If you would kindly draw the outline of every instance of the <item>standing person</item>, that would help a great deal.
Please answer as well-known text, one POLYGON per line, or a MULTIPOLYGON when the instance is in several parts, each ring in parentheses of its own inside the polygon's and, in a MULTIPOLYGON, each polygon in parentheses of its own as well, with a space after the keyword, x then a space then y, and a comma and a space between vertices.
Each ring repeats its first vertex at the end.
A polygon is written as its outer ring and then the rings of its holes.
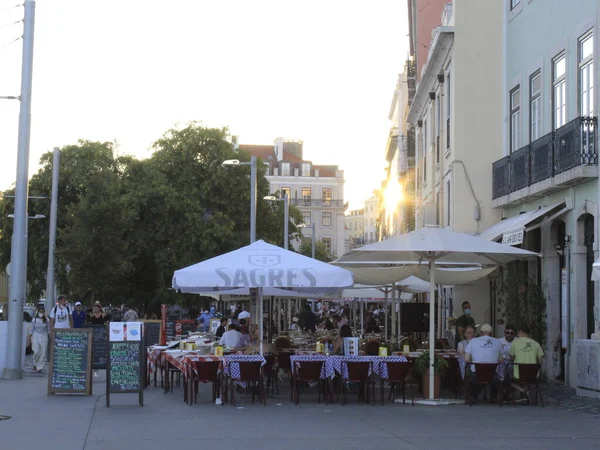
POLYGON ((32 345, 32 349, 34 353, 33 358, 34 363, 33 370, 34 372, 41 373, 45 365, 48 342, 48 322, 46 317, 44 308, 39 306, 36 316, 32 321, 30 325, 28 340, 30 340, 32 345))
POLYGON ((316 321, 317 323, 316 315, 312 311, 309 304, 306 304, 303 312, 300 313, 300 319, 299 317, 300 326, 303 331, 307 331, 316 332, 316 321))
POLYGON ((126 307, 126 311, 123 317, 123 321, 126 322, 134 322, 138 320, 138 316, 137 312, 133 309, 129 307, 126 307))
POLYGON ((205 332, 209 332, 210 330, 211 316, 208 310, 204 310, 201 316, 200 315, 200 319, 202 319, 202 326, 201 324, 202 329, 199 331, 205 332))
POLYGON ((475 320, 471 316, 471 305, 467 300, 462 303, 463 316, 462 314, 456 321, 456 325, 455 342, 456 348, 458 348, 458 343, 463 340, 465 340, 465 333, 467 326, 471 326, 475 329, 475 320))
MULTIPOLYGON (((90 325, 91 324, 105 324, 107 321, 105 316, 99 303, 98 301, 94 306, 92 314, 89 320, 90 325)), ((98 376, 98 370, 94 371, 94 377, 98 376)))
POLYGON ((58 304, 51 310, 50 317, 50 331, 56 328, 61 329, 73 328, 73 320, 71 308, 67 305, 67 301, 66 296, 60 295, 57 300, 58 304))
POLYGON ((86 320, 86 315, 85 311, 83 311, 81 302, 76 302, 75 306, 75 310, 72 315, 73 317, 73 327, 76 328, 83 328, 85 324, 86 320))

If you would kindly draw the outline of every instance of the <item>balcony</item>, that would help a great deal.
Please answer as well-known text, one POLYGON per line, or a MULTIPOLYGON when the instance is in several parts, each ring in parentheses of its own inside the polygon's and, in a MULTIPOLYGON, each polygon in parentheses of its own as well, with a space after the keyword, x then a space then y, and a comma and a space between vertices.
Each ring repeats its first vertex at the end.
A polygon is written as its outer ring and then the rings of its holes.
POLYGON ((597 117, 579 117, 556 130, 540 138, 528 145, 493 163, 493 208, 518 205, 546 195, 555 190, 578 184, 597 177, 598 173, 597 128, 597 117))
POLYGON ((304 207, 343 207, 344 205, 343 200, 336 200, 310 199, 307 198, 303 199, 290 199, 290 204, 292 205, 304 207))

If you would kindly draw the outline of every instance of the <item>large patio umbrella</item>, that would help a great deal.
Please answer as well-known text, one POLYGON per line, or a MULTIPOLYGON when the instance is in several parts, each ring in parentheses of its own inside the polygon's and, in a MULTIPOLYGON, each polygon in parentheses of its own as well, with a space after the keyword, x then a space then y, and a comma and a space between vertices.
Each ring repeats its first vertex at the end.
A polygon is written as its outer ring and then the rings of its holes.
MULTIPOLYGON (((514 260, 539 257, 538 254, 507 245, 500 244, 477 237, 443 228, 427 226, 426 227, 376 243, 354 249, 337 260, 338 264, 357 262, 365 263, 374 262, 392 264, 399 261, 406 262, 416 262, 427 265, 430 285, 430 307, 429 340, 430 366, 434 366, 434 327, 435 307, 434 303, 436 283, 436 265, 442 265, 448 267, 454 265, 458 268, 465 268, 465 265, 495 266, 499 264, 506 264, 514 260)), ((429 388, 430 399, 434 399, 434 371, 430 370, 429 388)), ((481 270, 482 276, 487 276, 486 270, 481 270)))
POLYGON ((352 273, 346 270, 264 242, 260 240, 247 246, 176 271, 172 280, 172 288, 185 293, 210 294, 234 290, 238 288, 257 288, 260 349, 262 355, 262 342, 263 336, 262 297, 264 288, 288 289, 295 292, 310 294, 312 293, 333 294, 340 292, 345 288, 353 285, 352 273))

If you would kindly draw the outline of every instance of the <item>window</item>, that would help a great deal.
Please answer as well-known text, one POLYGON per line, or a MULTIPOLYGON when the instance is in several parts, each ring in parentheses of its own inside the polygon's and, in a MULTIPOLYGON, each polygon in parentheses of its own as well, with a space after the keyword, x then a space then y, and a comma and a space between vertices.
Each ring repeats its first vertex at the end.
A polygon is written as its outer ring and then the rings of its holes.
POLYGON ((579 79, 580 107, 580 115, 591 117, 594 113, 594 85, 593 38, 593 34, 590 33, 579 40, 579 79))
POLYGON ((302 176, 309 177, 311 176, 311 164, 309 163, 304 163, 303 161, 302 166, 302 176))
POLYGON ((332 212, 328 211, 323 211, 322 214, 322 226, 327 227, 331 227, 332 225, 332 212))
POLYGON ((427 121, 423 121, 423 134, 422 138, 423 146, 423 182, 427 182, 427 154, 428 150, 427 143, 428 145, 427 138, 427 121))
POLYGON ((303 204, 309 206, 311 203, 311 188, 309 187, 303 187, 302 190, 302 194, 303 204))
POLYGON ((312 212, 308 211, 302 211, 302 215, 304 224, 307 226, 311 226, 312 224, 312 212))
POLYGON ((450 132, 451 102, 451 96, 450 73, 446 77, 446 147, 450 149, 450 132))
POLYGON ((322 188, 322 198, 323 206, 331 206, 332 194, 332 189, 330 188, 322 188))
POLYGON ((510 92, 510 151, 511 153, 519 149, 520 143, 520 134, 521 136, 520 127, 520 87, 518 86, 510 92))
POLYGON ((280 198, 282 198, 283 199, 287 194, 287 198, 290 199, 291 197, 291 188, 289 187, 282 187, 280 193, 280 198))
POLYGON ((321 240, 321 242, 325 245, 325 249, 328 254, 331 254, 332 252, 332 239, 328 237, 323 237, 321 240))
POLYGON ((264 163, 265 171, 265 175, 270 175, 270 163, 269 161, 265 161, 264 163))
POLYGON ((540 69, 530 77, 530 109, 529 113, 530 117, 530 143, 541 137, 541 113, 542 103, 541 92, 542 79, 540 69))
POLYGON ((558 129, 566 123, 566 57, 564 53, 553 59, 553 121, 554 129, 558 129))
POLYGON ((281 176, 290 176, 291 170, 291 166, 289 162, 282 162, 281 165, 281 176))
POLYGON ((446 224, 449 228, 451 225, 451 189, 450 180, 448 180, 446 184, 447 208, 446 206, 447 216, 446 224))
POLYGON ((511 11, 518 6, 521 2, 521 0, 510 0, 510 9, 511 11))

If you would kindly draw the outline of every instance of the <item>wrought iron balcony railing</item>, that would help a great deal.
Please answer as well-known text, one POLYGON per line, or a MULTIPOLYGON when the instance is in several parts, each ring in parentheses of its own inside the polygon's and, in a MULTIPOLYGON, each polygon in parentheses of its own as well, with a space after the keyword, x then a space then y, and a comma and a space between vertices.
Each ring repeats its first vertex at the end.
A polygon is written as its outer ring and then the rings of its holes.
POLYGON ((493 198, 496 199, 579 166, 598 165, 597 134, 597 117, 579 117, 566 124, 555 131, 540 138, 528 145, 493 163, 493 198))

